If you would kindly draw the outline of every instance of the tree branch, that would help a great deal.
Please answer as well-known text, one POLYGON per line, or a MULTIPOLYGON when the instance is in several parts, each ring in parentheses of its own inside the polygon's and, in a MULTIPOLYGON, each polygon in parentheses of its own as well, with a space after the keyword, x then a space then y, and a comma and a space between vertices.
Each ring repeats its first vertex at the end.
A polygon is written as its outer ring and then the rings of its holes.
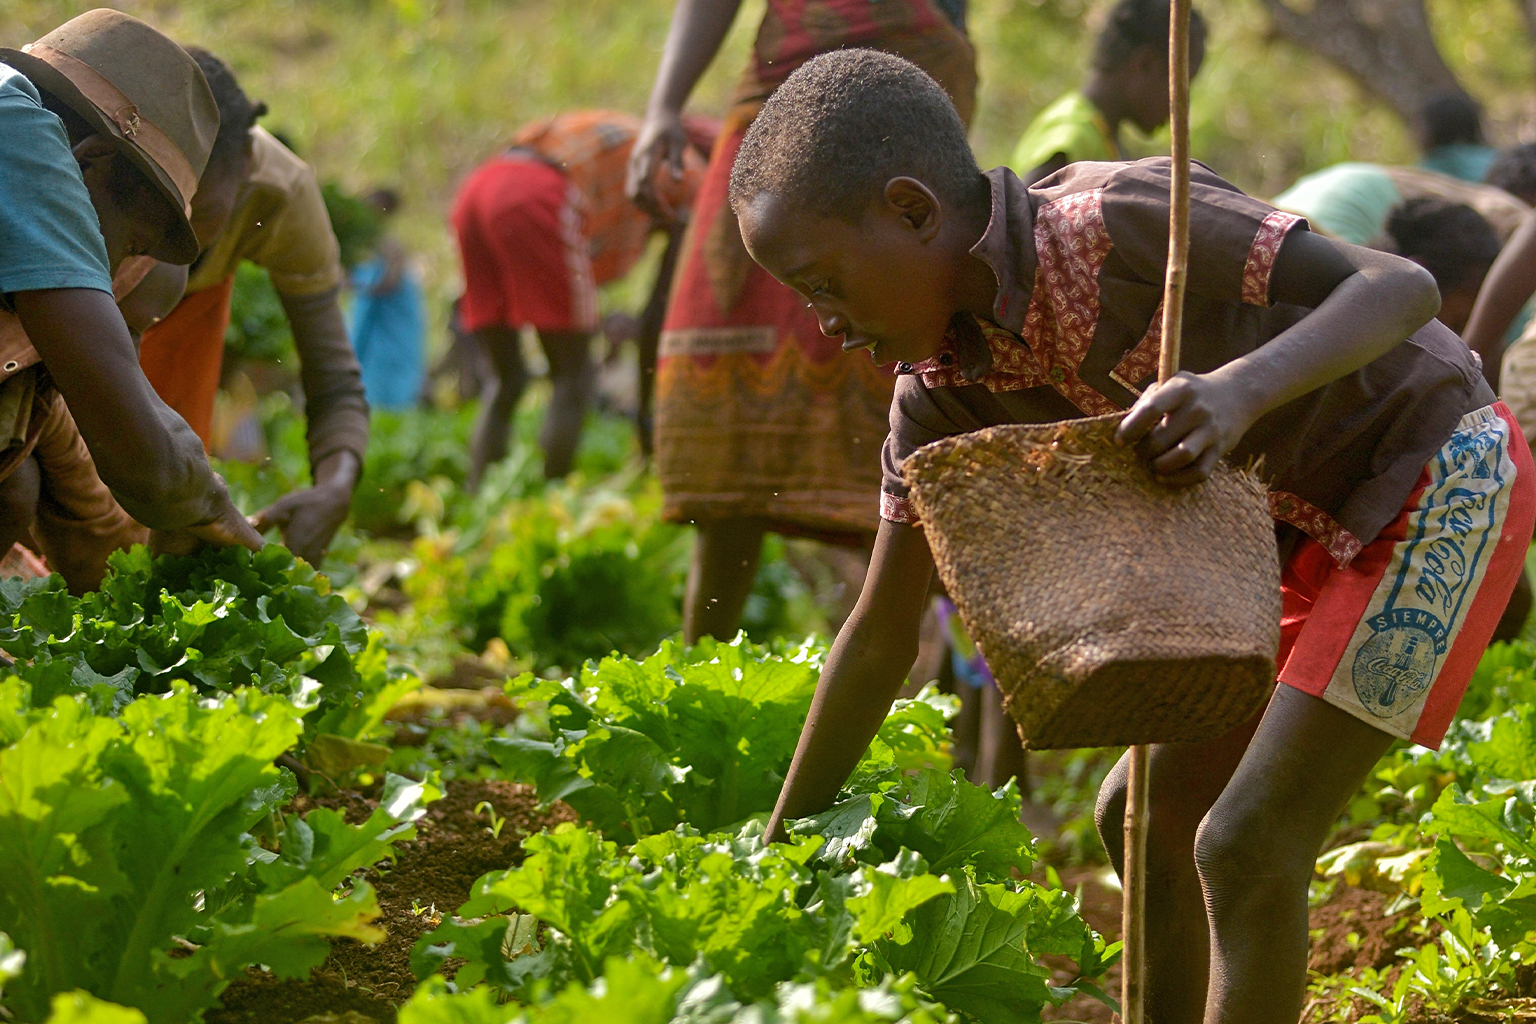
MULTIPOLYGON (((1423 0, 1315 0, 1309 11, 1300 10, 1285 0, 1260 0, 1278 32, 1290 41, 1325 58, 1351 76, 1366 91, 1387 103, 1405 120, 1413 124, 1426 100, 1439 92, 1466 93, 1439 52, 1431 32, 1423 0)), ((1536 0, 1519 0, 1528 19, 1536 20, 1536 0)))

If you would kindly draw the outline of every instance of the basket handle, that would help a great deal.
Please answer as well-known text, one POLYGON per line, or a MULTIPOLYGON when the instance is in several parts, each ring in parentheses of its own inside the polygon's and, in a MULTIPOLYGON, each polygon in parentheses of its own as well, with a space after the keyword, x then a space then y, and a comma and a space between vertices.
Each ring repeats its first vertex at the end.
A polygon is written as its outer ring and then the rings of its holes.
POLYGON ((1170 5, 1169 64, 1171 151, 1172 164, 1168 255, 1164 285, 1161 350, 1159 364, 1159 384, 1168 381, 1179 370, 1183 309, 1188 265, 1190 170, 1189 135, 1189 42, 1190 0, 1175 0, 1170 5))

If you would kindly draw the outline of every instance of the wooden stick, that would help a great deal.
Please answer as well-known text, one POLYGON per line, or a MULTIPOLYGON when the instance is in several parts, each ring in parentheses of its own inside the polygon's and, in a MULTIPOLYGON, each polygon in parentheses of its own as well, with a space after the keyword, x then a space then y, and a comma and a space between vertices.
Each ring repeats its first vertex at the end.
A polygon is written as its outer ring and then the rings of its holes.
POLYGON ((1145 1024, 1146 981, 1145 932, 1144 924, 1146 879, 1145 862, 1147 840, 1149 781, 1148 761, 1149 745, 1135 745, 1130 750, 1127 799, 1124 823, 1122 938, 1122 1021, 1126 1024, 1145 1024))
MULTIPOLYGON (((1189 195, 1190 187, 1188 51, 1190 0, 1174 0, 1170 5, 1169 59, 1170 115, 1172 164, 1168 255, 1164 290, 1159 382, 1166 382, 1178 372, 1189 245, 1189 195)), ((1137 745, 1130 750, 1127 799, 1124 824, 1124 873, 1122 927, 1122 1019, 1125 1024, 1144 1024, 1147 987, 1145 933, 1146 851, 1149 820, 1149 746, 1137 745)))
POLYGON ((1189 253, 1189 206, 1190 184, 1188 46, 1190 0, 1174 0, 1170 5, 1169 57, 1172 182, 1170 201, 1169 246, 1164 290, 1159 382, 1165 382, 1179 372, 1182 318, 1189 253))

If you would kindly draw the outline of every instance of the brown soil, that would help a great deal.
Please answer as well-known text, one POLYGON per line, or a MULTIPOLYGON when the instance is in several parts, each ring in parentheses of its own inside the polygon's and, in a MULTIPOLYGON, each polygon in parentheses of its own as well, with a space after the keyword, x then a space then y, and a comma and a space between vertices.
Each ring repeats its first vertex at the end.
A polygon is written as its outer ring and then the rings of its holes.
POLYGON ((1352 969, 1383 969, 1397 962, 1397 949, 1421 944, 1426 940, 1409 932, 1409 926, 1421 916, 1408 912, 1388 916, 1385 911, 1392 898, 1373 891, 1339 884, 1329 899, 1310 913, 1309 971, 1321 976, 1336 974, 1352 969))
POLYGON ((517 719, 519 712, 512 700, 507 697, 499 686, 487 686, 479 689, 426 687, 400 701, 386 716, 386 720, 397 727, 397 733, 390 742, 394 746, 418 746, 426 739, 424 729, 459 728, 471 720, 487 722, 499 727, 510 724, 517 719))
MULTIPOLYGON (((375 889, 382 914, 376 923, 387 930, 388 938, 373 948, 348 940, 336 941, 331 956, 306 979, 282 980, 252 967, 224 992, 221 1007, 205 1014, 206 1024, 296 1024, 327 1013, 336 1024, 395 1024, 395 1007, 409 997, 416 984, 409 966, 409 955, 418 938, 467 899, 474 882, 486 872, 508 868, 522 862, 521 839, 576 816, 561 804, 540 813, 532 788, 501 781, 460 780, 449 783, 445 797, 432 805, 417 826, 418 838, 395 844, 396 859, 362 875, 375 889), (498 816, 506 819, 498 838, 489 833, 487 815, 474 807, 487 800, 498 816)), ((314 801, 301 797, 292 808, 300 813, 318 804, 341 809, 351 823, 365 819, 375 802, 358 793, 346 793, 314 801)))
MULTIPOLYGON (((450 689, 478 689, 493 685, 499 692, 510 675, 506 667, 498 668, 489 664, 482 658, 472 655, 461 655, 453 660, 449 673, 431 680, 431 685, 439 688, 450 689)), ((511 675, 518 674, 514 670, 511 675)))
MULTIPOLYGON (((1421 944, 1427 939, 1410 933, 1407 926, 1417 918, 1412 912, 1389 916, 1384 913, 1391 897, 1340 883, 1328 901, 1310 912, 1311 940, 1308 970, 1321 974, 1334 974, 1353 968, 1385 968, 1397 961, 1396 950, 1408 946, 1421 944)), ((1101 881, 1102 868, 1086 867, 1060 871, 1061 882, 1070 891, 1082 887, 1082 917, 1111 942, 1121 935, 1121 893, 1101 881)), ((1047 1008, 1041 1016, 1044 1021, 1080 1021, 1089 1024, 1109 1024, 1116 1019, 1107 1007, 1090 997, 1080 997, 1058 1008, 1047 1008)), ((1046 957, 1041 960, 1053 970, 1052 984, 1063 985, 1072 981, 1071 963, 1067 958, 1046 957)), ((1118 1000, 1120 987, 1119 965, 1110 970, 1103 984, 1104 990, 1118 1000)), ((1422 1014, 1407 1024, 1449 1024, 1449 1019, 1422 1014)), ((1465 1024, 1472 1024, 1479 1018, 1468 1015, 1465 1024)), ((1361 1014, 1370 1011, 1361 1000, 1361 1014)))

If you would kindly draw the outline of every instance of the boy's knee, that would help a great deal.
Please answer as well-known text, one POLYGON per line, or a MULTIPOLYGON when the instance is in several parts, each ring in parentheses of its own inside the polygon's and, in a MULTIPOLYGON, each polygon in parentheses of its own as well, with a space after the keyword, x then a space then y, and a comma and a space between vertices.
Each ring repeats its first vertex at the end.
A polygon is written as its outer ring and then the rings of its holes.
POLYGON ((1251 895, 1267 886, 1289 891, 1311 878, 1317 851, 1302 849, 1295 830, 1287 829, 1282 817, 1262 810, 1230 807, 1218 802, 1205 817, 1194 835, 1194 860, 1212 912, 1219 912, 1229 899, 1240 894, 1251 895))
POLYGON ((1128 783, 1126 758, 1122 757, 1109 772, 1101 785, 1095 809, 1095 823, 1099 836, 1114 869, 1120 874, 1123 870, 1124 823, 1128 783))

